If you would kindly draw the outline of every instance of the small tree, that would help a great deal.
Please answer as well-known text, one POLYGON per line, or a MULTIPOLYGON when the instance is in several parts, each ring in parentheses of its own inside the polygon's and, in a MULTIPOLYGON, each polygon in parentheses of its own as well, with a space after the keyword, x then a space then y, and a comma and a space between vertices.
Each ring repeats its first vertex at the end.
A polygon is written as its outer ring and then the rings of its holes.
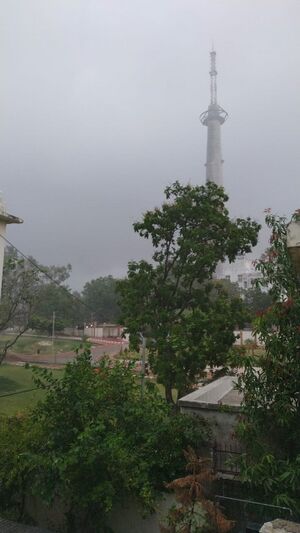
POLYGON ((0 303, 0 332, 2 333, 9 328, 12 328, 12 333, 9 339, 1 342, 0 351, 0 364, 2 363, 8 351, 15 343, 18 339, 30 326, 30 322, 36 301, 39 284, 39 274, 28 262, 10 250, 5 256, 3 278, 2 296, 0 303))
MULTIPOLYGON (((51 335, 53 331, 53 321, 49 319, 43 318, 39 316, 33 315, 30 320, 29 324, 31 329, 32 329, 39 333, 51 335)), ((56 319, 55 322, 55 332, 63 332, 65 325, 64 321, 60 320, 61 319, 56 319)))
POLYGON ((190 474, 175 480, 168 484, 167 488, 175 492, 176 498, 178 505, 172 507, 168 514, 166 524, 161 526, 161 533, 227 533, 233 529, 234 522, 226 518, 221 511, 218 506, 211 498, 210 491, 212 482, 214 478, 211 467, 211 461, 207 458, 199 458, 193 449, 191 448, 184 452, 187 462, 186 469, 190 474))
POLYGON ((256 243, 259 225, 249 219, 237 219, 232 221, 225 206, 228 198, 223 189, 212 183, 202 186, 184 186, 177 182, 165 189, 166 202, 162 206, 146 213, 141 222, 134 223, 134 229, 141 237, 151 239, 154 250, 151 263, 144 261, 128 263, 128 278, 118 284, 124 321, 133 341, 137 345, 139 331, 149 337, 150 364, 158 379, 165 387, 167 401, 172 402, 172 388, 177 388, 180 394, 187 392, 196 382, 207 364, 219 365, 224 363, 234 340, 233 329, 241 317, 241 307, 238 301, 227 297, 221 285, 212 282, 212 278, 218 264, 227 258, 232 262, 239 253, 249 252, 256 243))
POLYGON ((258 315, 255 322, 255 330, 260 339, 265 345, 265 356, 261 358, 261 367, 257 369, 252 358, 245 358, 245 370, 239 381, 238 386, 244 397, 244 417, 238 428, 238 433, 246 448, 246 452, 242 459, 242 479, 249 482, 277 505, 286 505, 298 510, 300 509, 300 395, 299 391, 300 377, 300 296, 298 280, 288 253, 286 240, 287 230, 286 218, 277 217, 269 213, 266 217, 266 222, 271 231, 270 247, 262 259, 257 265, 257 269, 262 273, 262 279, 258 280, 258 285, 268 288, 272 299, 272 304, 258 315))

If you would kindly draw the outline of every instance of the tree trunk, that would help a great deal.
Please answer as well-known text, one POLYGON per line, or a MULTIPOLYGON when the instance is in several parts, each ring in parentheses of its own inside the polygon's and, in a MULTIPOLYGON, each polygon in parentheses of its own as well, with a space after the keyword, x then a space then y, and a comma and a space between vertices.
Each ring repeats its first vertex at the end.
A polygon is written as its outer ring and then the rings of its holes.
POLYGON ((169 404, 174 405, 174 403, 172 393, 172 387, 170 383, 166 384, 165 385, 165 396, 166 400, 169 404))

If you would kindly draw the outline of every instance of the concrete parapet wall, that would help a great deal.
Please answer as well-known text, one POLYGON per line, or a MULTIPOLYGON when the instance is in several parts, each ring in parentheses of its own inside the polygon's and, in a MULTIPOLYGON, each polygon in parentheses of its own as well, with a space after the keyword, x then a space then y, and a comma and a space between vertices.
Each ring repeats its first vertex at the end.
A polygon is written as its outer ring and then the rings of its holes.
MULTIPOLYGON (((149 515, 143 516, 143 510, 134 499, 129 498, 122 504, 115 505, 107 517, 107 525, 116 533, 160 533, 160 524, 165 522, 167 514, 170 509, 176 502, 174 494, 164 493, 156 501, 155 509, 153 513, 149 515)), ((65 515, 68 510, 68 506, 57 497, 51 505, 46 505, 37 497, 30 496, 26 498, 26 512, 30 518, 34 520, 40 527, 48 528, 52 531, 65 531, 66 526, 65 515)))
POLYGON ((237 442, 235 436, 235 430, 238 420, 239 413, 235 412, 229 412, 213 409, 194 409, 186 407, 180 407, 181 412, 189 415, 202 416, 209 424, 211 428, 213 441, 223 449, 226 446, 230 446, 232 445, 237 446, 237 442))
POLYGON ((195 402, 197 407, 201 404, 205 406, 204 404, 211 404, 216 407, 218 406, 218 402, 233 388, 233 383, 235 384, 237 380, 234 376, 224 376, 216 380, 212 381, 208 384, 183 397, 179 401, 179 405, 188 407, 193 405, 193 402, 195 402))

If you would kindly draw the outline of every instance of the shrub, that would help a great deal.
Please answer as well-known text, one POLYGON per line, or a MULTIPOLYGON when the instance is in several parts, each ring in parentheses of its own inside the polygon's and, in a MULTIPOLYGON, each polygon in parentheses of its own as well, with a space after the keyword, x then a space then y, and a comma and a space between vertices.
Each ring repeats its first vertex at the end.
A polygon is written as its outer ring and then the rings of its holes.
POLYGON ((56 379, 48 369, 35 369, 37 385, 48 390, 47 396, 28 417, 22 417, 12 423, 6 422, 2 427, 0 438, 3 445, 3 452, 0 458, 0 499, 7 510, 17 506, 21 515, 24 510, 24 493, 37 495, 45 502, 51 504, 57 495, 67 505, 66 526, 68 531, 81 531, 84 523, 84 531, 101 531, 106 513, 110 511, 115 503, 129 496, 134 497, 147 509, 151 510, 156 496, 164 484, 180 474, 184 465, 182 450, 189 444, 197 448, 208 438, 209 432, 205 422, 173 412, 157 392, 155 385, 147 385, 143 395, 130 365, 118 362, 112 366, 108 360, 102 360, 98 367, 93 367, 89 349, 85 349, 73 362, 67 365, 62 379, 56 379))

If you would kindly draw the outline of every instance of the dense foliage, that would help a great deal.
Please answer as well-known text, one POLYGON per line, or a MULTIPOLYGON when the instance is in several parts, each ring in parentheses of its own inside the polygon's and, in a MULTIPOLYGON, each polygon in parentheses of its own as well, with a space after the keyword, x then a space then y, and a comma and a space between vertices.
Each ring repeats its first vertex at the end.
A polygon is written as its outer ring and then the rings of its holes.
POLYGON ((255 488, 259 489, 277 505, 286 505, 298 511, 300 507, 300 395, 299 391, 300 377, 300 300, 299 283, 288 252, 286 242, 287 228, 286 219, 267 214, 266 221, 272 232, 269 250, 257 265, 257 269, 262 273, 262 279, 257 283, 269 289, 273 304, 260 313, 255 322, 256 331, 259 337, 265 344, 265 355, 261 360, 261 367, 256 369, 254 361, 245 359, 245 373, 240 377, 239 386, 244 395, 244 418, 239 427, 239 435, 247 449, 242 461, 242 476, 245 481, 249 481, 255 488))
POLYGON ((117 280, 111 276, 104 277, 100 277, 85 284, 82 294, 83 301, 88 307, 90 311, 89 317, 86 312, 86 321, 91 319, 101 323, 106 322, 118 323, 120 315, 120 311, 116 289, 117 280))
MULTIPOLYGON (((52 318, 54 311, 56 315, 56 328, 57 332, 67 326, 72 326, 83 323, 85 307, 81 302, 79 294, 71 291, 67 284, 72 270, 71 265, 63 266, 46 266, 38 264, 33 257, 25 259, 12 247, 7 247, 5 251, 5 265, 3 275, 3 295, 7 296, 7 301, 10 302, 10 294, 17 295, 20 301, 25 299, 30 302, 30 306, 23 306, 23 310, 30 307, 30 312, 27 312, 27 321, 23 320, 25 316, 24 312, 22 324, 26 324, 26 329, 31 328, 43 333, 51 332, 52 328, 52 318)), ((20 322, 14 314, 9 325, 16 326, 20 322)))
POLYGON ((272 303, 272 298, 267 287, 262 290, 261 286, 252 285, 254 286, 246 290, 242 291, 241 295, 245 306, 245 309, 248 313, 249 321, 253 322, 260 313, 265 311, 272 303))
POLYGON ((256 316, 266 309, 271 305, 272 299, 270 294, 268 288, 262 288, 256 284, 254 280, 252 286, 246 289, 239 286, 238 282, 232 282, 227 279, 223 279, 219 281, 228 294, 230 298, 234 299, 238 299, 242 300, 246 322, 250 325, 255 320, 256 316))
MULTIPOLYGON (((10 293, 16 294, 18 289, 18 297, 20 301, 30 297, 30 313, 27 313, 26 329, 29 327, 41 333, 51 333, 53 313, 55 313, 55 331, 61 331, 66 327, 73 327, 78 326, 82 328, 84 323, 97 322, 118 322, 120 313, 116 288, 117 280, 111 276, 101 277, 86 283, 82 292, 72 291, 68 284, 72 269, 71 265, 61 266, 46 266, 38 264, 33 257, 27 261, 20 257, 13 247, 7 247, 5 253, 5 265, 3 279, 4 293, 8 303, 10 293), (21 282, 20 272, 23 272, 23 286, 21 282), (26 272, 26 281, 24 276, 26 272)), ((15 325, 18 319, 13 320, 15 313, 8 325, 15 325)))
POLYGON ((249 252, 256 243, 259 225, 249 219, 237 219, 232 221, 225 206, 228 198, 223 189, 212 183, 202 186, 184 186, 176 182, 165 190, 166 201, 162 206, 146 213, 141 222, 134 223, 134 229, 140 236, 151 240, 154 250, 151 263, 144 261, 129 263, 127 279, 119 282, 123 319, 133 341, 137 344, 139 331, 149 338, 150 364, 159 381, 164 385, 168 401, 172 401, 172 388, 177 388, 180 395, 185 393, 196 383, 206 365, 219 365, 224 363, 234 340, 233 330, 237 322, 242 321, 240 300, 229 298, 221 285, 213 282, 212 277, 219 263, 227 258, 232 262, 239 253, 249 252))
POLYGON ((79 325, 83 324, 86 307, 81 303, 80 294, 71 290, 68 285, 68 281, 73 267, 69 264, 65 266, 47 266, 39 265, 41 270, 46 275, 40 274, 41 282, 37 296, 35 308, 35 313, 32 323, 32 327, 38 331, 43 332, 51 332, 52 328, 52 316, 55 311, 55 330, 60 331, 65 327, 79 325))
POLYGON ((40 386, 49 390, 46 399, 40 403, 30 415, 2 423, 0 438, 1 442, 0 469, 0 509, 7 512, 15 507, 21 515, 24 511, 24 496, 32 494, 51 504, 56 496, 66 505, 66 526, 68 531, 102 531, 106 513, 111 510, 114 503, 129 496, 137 498, 144 507, 151 509, 156 493, 169 481, 182 472, 184 461, 182 450, 189 444, 200 447, 208 436, 207 425, 197 419, 172 412, 166 403, 159 395, 155 386, 150 384, 146 388, 142 397, 140 387, 130 367, 120 363, 111 366, 108 361, 102 361, 97 368, 92 366, 89 350, 85 349, 73 363, 68 364, 62 379, 55 379, 50 371, 36 368, 36 378, 40 386))

